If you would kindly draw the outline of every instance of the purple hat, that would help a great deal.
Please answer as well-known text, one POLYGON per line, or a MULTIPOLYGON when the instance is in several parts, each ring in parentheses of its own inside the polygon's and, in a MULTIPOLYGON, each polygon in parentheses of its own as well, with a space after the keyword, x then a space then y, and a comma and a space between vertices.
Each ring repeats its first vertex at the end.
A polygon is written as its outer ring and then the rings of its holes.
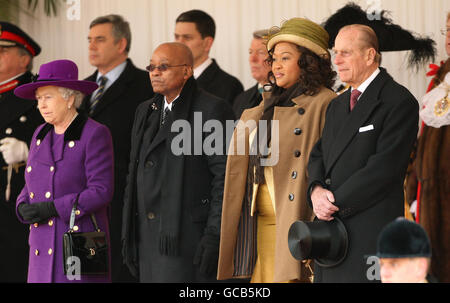
POLYGON ((78 80, 78 69, 76 64, 69 60, 57 60, 41 65, 38 78, 34 82, 22 85, 18 87, 14 90, 15 95, 25 99, 36 100, 35 93, 39 87, 48 86, 54 86, 67 88, 79 91, 84 94, 89 95, 99 87, 95 82, 82 80, 78 80))

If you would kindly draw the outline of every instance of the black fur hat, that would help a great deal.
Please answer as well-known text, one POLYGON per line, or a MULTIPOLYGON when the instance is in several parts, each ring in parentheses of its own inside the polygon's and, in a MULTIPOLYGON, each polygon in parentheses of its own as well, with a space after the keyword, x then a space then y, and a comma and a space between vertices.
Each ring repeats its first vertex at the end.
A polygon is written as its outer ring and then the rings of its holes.
POLYGON ((385 226, 378 237, 377 250, 377 257, 382 258, 400 258, 423 257, 431 257, 431 247, 429 238, 425 230, 418 224, 403 218, 401 218, 392 222, 385 226))
POLYGON ((407 63, 411 66, 420 67, 420 65, 429 63, 434 61, 436 54, 435 41, 427 37, 420 37, 400 27, 399 25, 393 24, 391 19, 386 16, 390 13, 384 10, 380 12, 379 17, 369 21, 368 15, 375 16, 369 12, 364 11, 357 4, 350 2, 331 16, 322 24, 329 34, 329 48, 331 49, 334 45, 335 38, 342 27, 352 24, 361 24, 369 26, 375 31, 379 41, 379 51, 397 51, 412 50, 407 63))

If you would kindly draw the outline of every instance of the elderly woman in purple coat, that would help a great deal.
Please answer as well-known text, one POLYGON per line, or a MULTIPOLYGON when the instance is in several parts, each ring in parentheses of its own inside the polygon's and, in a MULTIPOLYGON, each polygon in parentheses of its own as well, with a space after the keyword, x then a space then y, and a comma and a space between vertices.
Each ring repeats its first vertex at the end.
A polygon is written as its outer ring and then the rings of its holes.
POLYGON ((15 89, 15 95, 27 99, 37 99, 39 110, 46 123, 37 128, 32 138, 25 175, 26 184, 17 200, 16 212, 20 221, 30 226, 29 244, 30 248, 28 276, 28 283, 41 282, 45 283, 58 282, 110 282, 110 275, 64 276, 63 243, 63 234, 68 231, 71 212, 77 196, 79 196, 73 231, 84 232, 95 231, 90 216, 94 214, 99 227, 109 237, 107 207, 113 195, 113 152, 111 135, 106 127, 77 112, 84 94, 90 94, 97 89, 97 83, 78 80, 78 68, 74 62, 67 60, 58 60, 42 65, 36 82, 24 85, 15 89))

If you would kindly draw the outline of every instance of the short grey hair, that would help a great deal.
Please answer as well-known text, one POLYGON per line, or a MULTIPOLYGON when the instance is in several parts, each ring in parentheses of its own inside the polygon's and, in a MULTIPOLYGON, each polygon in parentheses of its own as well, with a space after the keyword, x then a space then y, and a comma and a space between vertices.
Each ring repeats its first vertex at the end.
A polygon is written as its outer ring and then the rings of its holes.
POLYGON ((261 29, 263 30, 258 30, 253 32, 253 38, 258 39, 267 39, 269 35, 269 29, 261 29))
POLYGON ((84 94, 79 91, 63 87, 58 87, 59 92, 61 95, 63 99, 67 100, 72 96, 74 96, 74 105, 77 110, 80 107, 85 96, 84 94))
POLYGON ((32 71, 33 67, 33 56, 24 48, 19 46, 18 49, 19 55, 22 56, 28 56, 30 59, 30 61, 26 67, 27 72, 28 71, 32 71))
POLYGON ((129 24, 123 17, 119 15, 111 14, 112 15, 101 16, 93 20, 90 25, 90 29, 96 25, 110 23, 112 26, 112 34, 115 39, 116 44, 120 39, 125 38, 127 42, 126 52, 129 53, 131 45, 131 32, 129 24))

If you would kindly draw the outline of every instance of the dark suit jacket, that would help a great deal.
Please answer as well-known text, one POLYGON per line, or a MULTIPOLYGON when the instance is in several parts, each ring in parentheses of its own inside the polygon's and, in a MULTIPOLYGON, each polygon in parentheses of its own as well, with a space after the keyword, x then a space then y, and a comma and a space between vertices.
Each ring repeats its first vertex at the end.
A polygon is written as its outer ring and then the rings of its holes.
POLYGON ((228 102, 232 106, 235 99, 237 95, 243 91, 243 87, 239 80, 221 69, 220 68, 215 60, 216 59, 212 59, 213 63, 207 67, 198 78, 197 81, 198 86, 208 92, 228 102))
MULTIPOLYGON (((4 248, 0 250, 0 274, 0 282, 26 282, 28 261, 28 228, 19 222, 16 216, 15 209, 15 203, 18 196, 24 186, 24 178, 25 164, 19 168, 17 172, 13 169, 11 180, 11 192, 9 201, 5 202, 5 193, 7 185, 7 175, 6 164, 1 153, 0 155, 0 246, 4 248)), ((28 144, 29 145, 33 134, 36 128, 44 122, 38 110, 36 101, 22 99, 14 95, 14 87, 9 90, 0 94, 0 140, 6 137, 13 137, 28 144)), ((16 87, 31 82, 31 73, 27 72, 16 79, 18 83, 16 87)))
MULTIPOLYGON (((135 67, 130 59, 127 59, 127 64, 125 69, 116 81, 107 89, 97 105, 91 117, 93 119, 107 126, 111 133, 113 140, 115 177, 114 188, 114 196, 111 204, 111 227, 112 267, 112 279, 114 283, 118 280, 116 267, 122 264, 120 241, 123 201, 123 195, 126 183, 126 177, 128 170, 130 147, 130 136, 135 113, 138 105, 144 101, 149 99, 153 96, 153 92, 148 73, 135 67)), ((89 113, 90 96, 89 94, 83 101, 82 109, 89 113)), ((85 80, 95 81, 97 77, 97 71, 85 80)))
POLYGON ((333 192, 338 210, 337 214, 343 221, 349 234, 349 249, 346 259, 336 267, 324 268, 315 263, 315 282, 368 282, 367 271, 372 264, 366 264, 367 256, 375 254, 378 234, 385 225, 400 216, 404 216, 404 203, 403 184, 410 153, 417 134, 418 124, 418 102, 408 90, 394 81, 384 68, 380 67, 381 71, 361 96, 352 112, 349 111, 350 89, 331 102, 328 109, 322 137, 315 146, 310 155, 308 169, 310 189, 315 184, 320 184, 333 192))
POLYGON ((256 85, 241 93, 237 96, 234 102, 233 107, 234 112, 237 120, 238 119, 240 118, 244 110, 254 107, 258 105, 259 105, 262 100, 262 96, 258 90, 258 84, 256 84, 256 85))
MULTIPOLYGON (((221 146, 222 154, 205 155, 203 149, 199 155, 191 154, 174 155, 170 149, 175 137, 180 136, 179 132, 158 133, 161 111, 163 107, 163 97, 157 94, 152 100, 145 102, 138 107, 131 137, 132 141, 129 172, 124 200, 123 223, 123 230, 122 235, 125 261, 131 272, 138 274, 139 262, 145 258, 138 258, 138 241, 149 241, 149 253, 153 255, 150 260, 153 273, 159 273, 153 275, 152 282, 199 282, 198 278, 197 269, 193 264, 193 257, 201 238, 206 231, 219 235, 220 227, 224 180, 226 161, 225 146, 221 146), (137 172, 143 137, 145 131, 148 115, 150 115, 148 126, 154 135, 146 156, 146 161, 153 161, 155 169, 160 169, 161 165, 157 162, 162 151, 167 157, 166 171, 160 171, 159 176, 163 179, 161 189, 161 199, 160 204, 170 200, 179 202, 182 206, 182 210, 180 230, 180 257, 163 256, 158 253, 158 241, 160 212, 156 209, 154 219, 149 220, 145 214, 137 214, 137 172), (150 227, 144 236, 138 237, 138 221, 147 218, 150 227)), ((171 127, 172 122, 178 120, 186 120, 191 127, 191 146, 194 150, 194 117, 201 115, 203 123, 209 120, 219 120, 224 126, 226 120, 233 120, 234 116, 231 108, 226 102, 197 88, 194 78, 190 77, 172 110, 172 117, 164 127, 171 127)), ((200 144, 206 139, 207 133, 202 131, 200 144)), ((152 274, 140 272, 141 276, 149 276, 152 274)), ((203 125, 201 121, 197 120, 195 122, 203 125)))

